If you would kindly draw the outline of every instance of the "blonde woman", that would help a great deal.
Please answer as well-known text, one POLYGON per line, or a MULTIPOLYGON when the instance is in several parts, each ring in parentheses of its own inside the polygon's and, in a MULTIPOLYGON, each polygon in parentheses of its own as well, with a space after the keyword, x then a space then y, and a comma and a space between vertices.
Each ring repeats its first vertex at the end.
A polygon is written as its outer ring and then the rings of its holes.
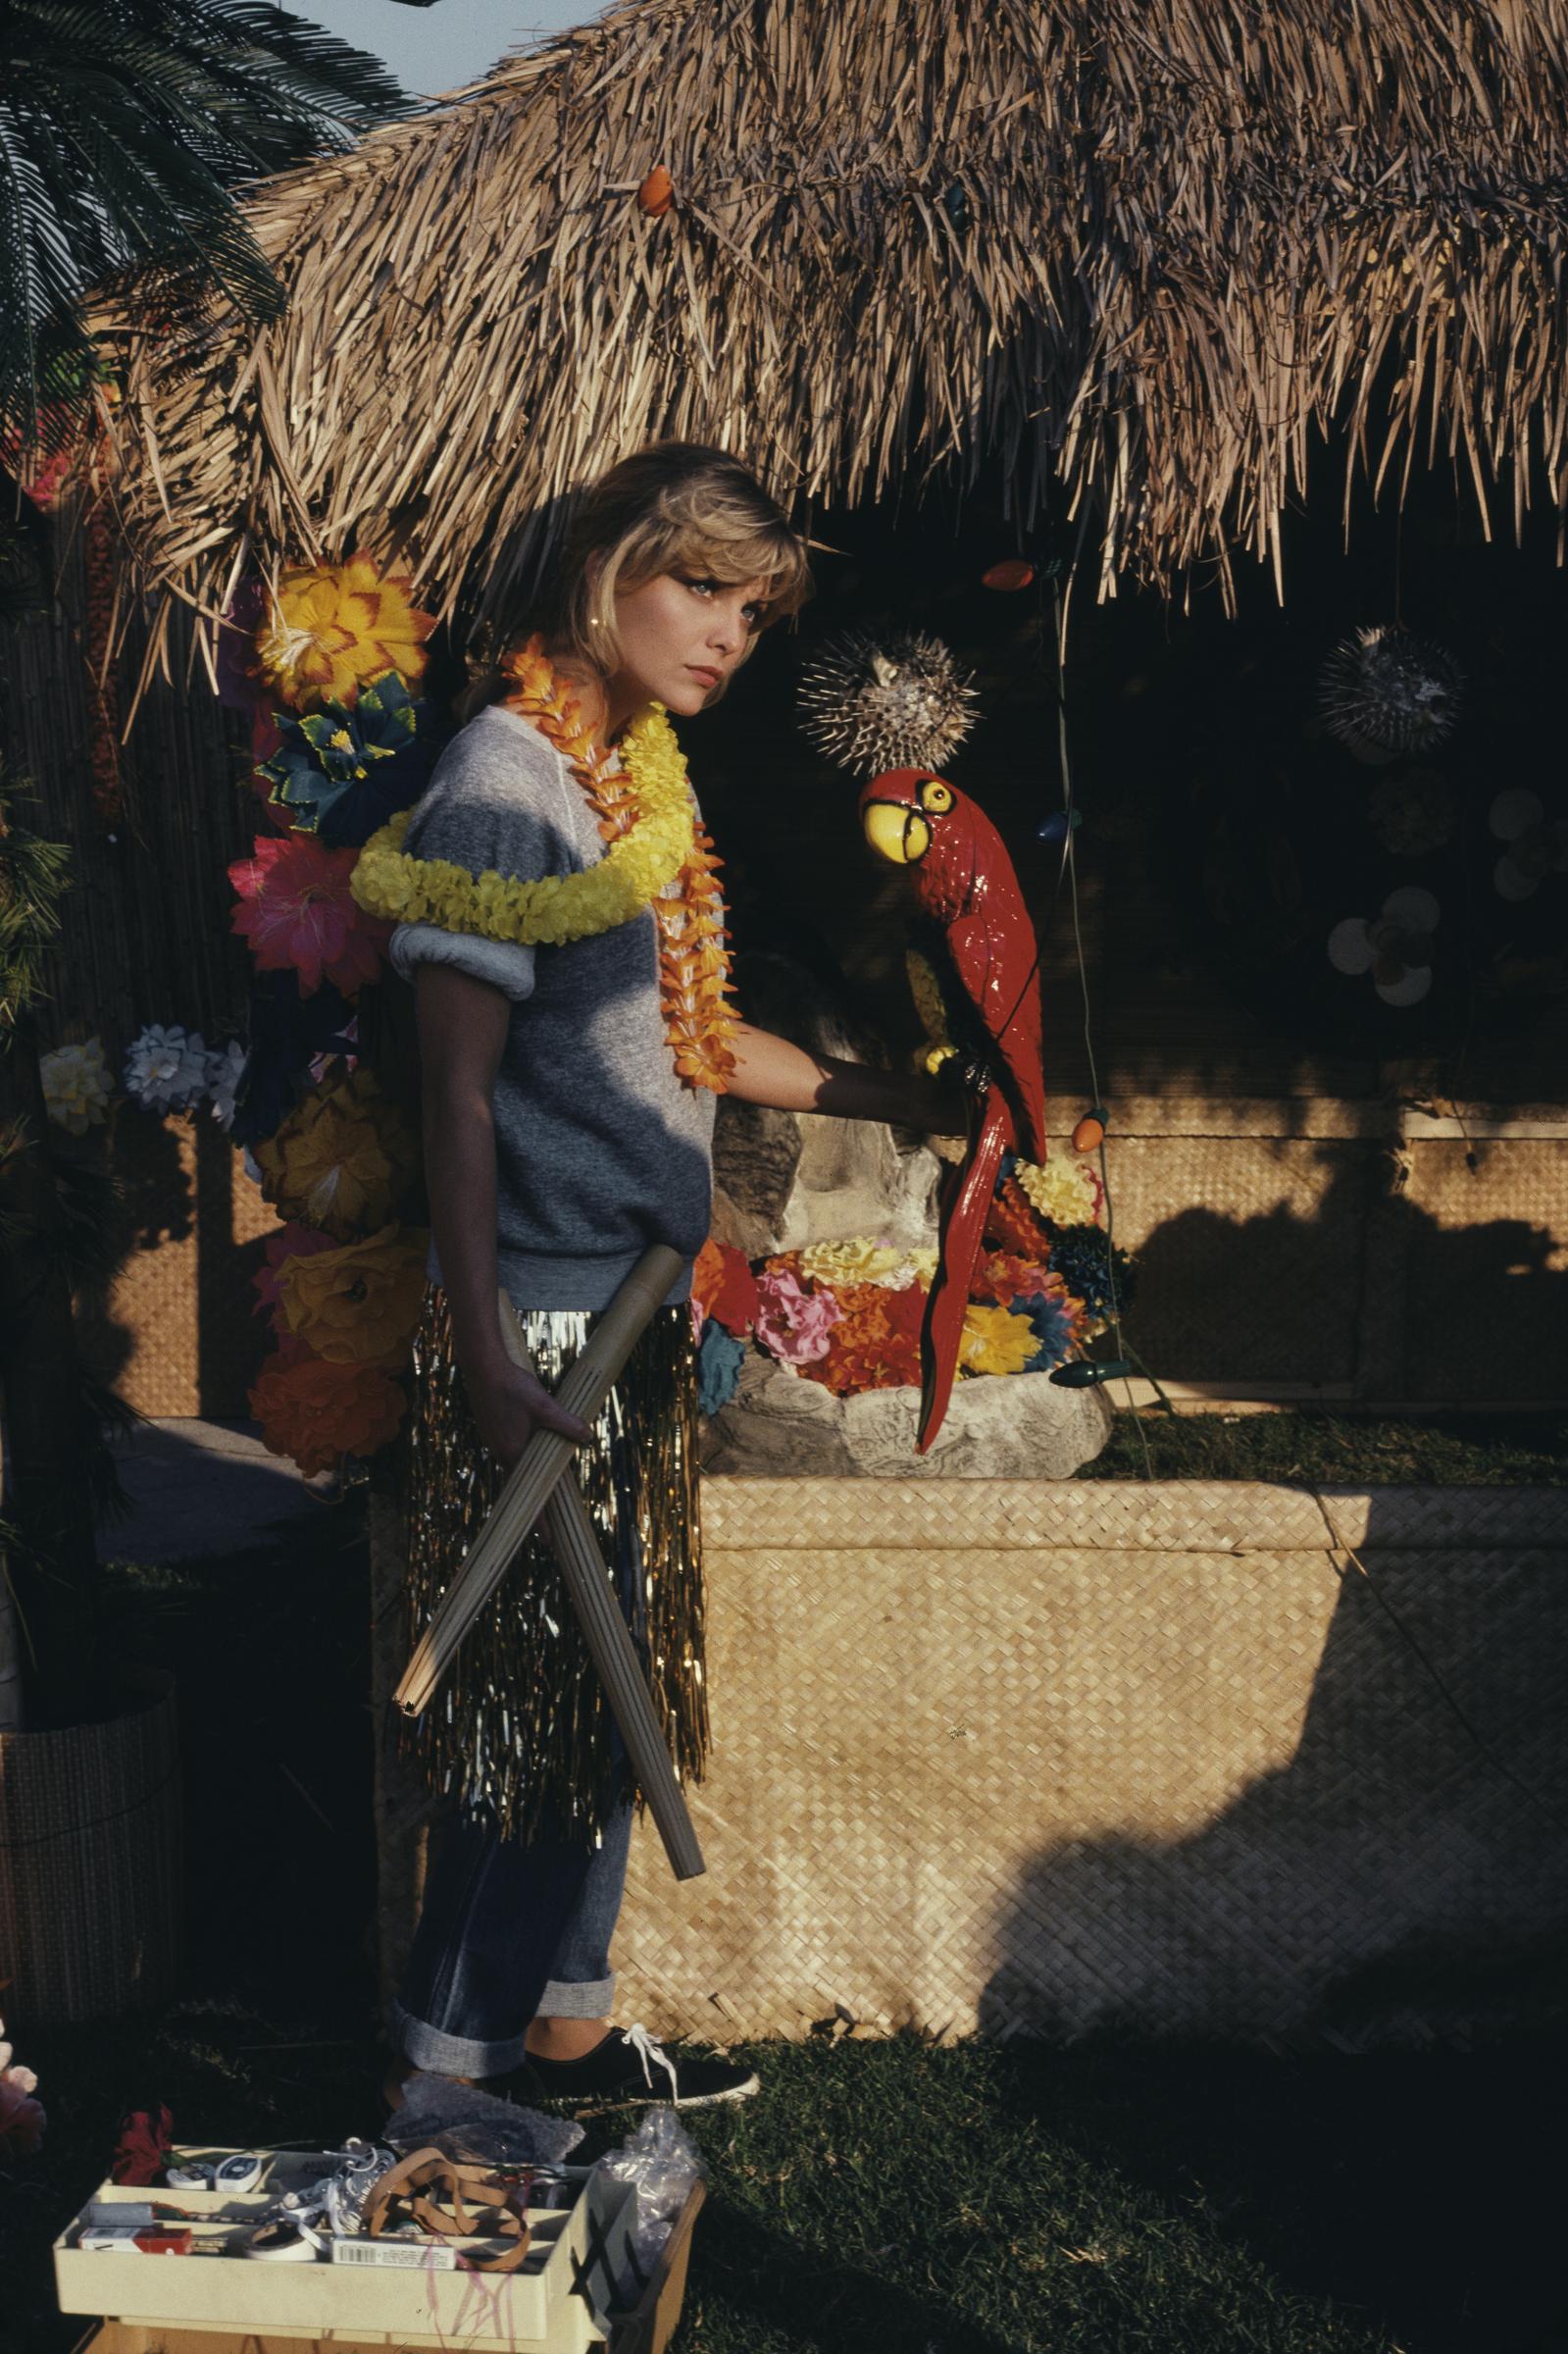
MULTIPOLYGON (((404 913, 390 954, 416 991, 434 1266, 419 1344, 410 1487, 410 1603, 417 1634, 514 1459, 537 1426, 563 1432, 582 1447, 578 1470, 683 1777, 699 1776, 706 1743, 689 1269, 659 1310, 592 1430, 560 1409, 550 1391, 641 1252, 657 1241, 692 1259, 709 1232, 713 1120, 719 1092, 782 1108, 957 1129, 962 1112, 937 1085, 811 1054, 736 1019, 724 997, 723 907, 669 720, 698 713, 724 691, 770 623, 796 610, 809 589, 805 548, 772 498, 734 459, 708 447, 667 442, 623 462, 585 492, 550 587, 479 711, 444 753, 403 839, 386 905, 404 913), (513 1300, 541 1380, 518 1369, 501 1343, 497 1286, 513 1300)), ((609 1947, 622 1896, 632 1798, 625 1759, 542 1536, 535 1533, 421 1727, 422 1756, 453 1815, 430 1879, 397 2012, 406 2064, 535 2100, 717 2102, 755 2091, 752 2073, 715 2055, 662 2049, 639 2027, 614 2027, 609 1947)))

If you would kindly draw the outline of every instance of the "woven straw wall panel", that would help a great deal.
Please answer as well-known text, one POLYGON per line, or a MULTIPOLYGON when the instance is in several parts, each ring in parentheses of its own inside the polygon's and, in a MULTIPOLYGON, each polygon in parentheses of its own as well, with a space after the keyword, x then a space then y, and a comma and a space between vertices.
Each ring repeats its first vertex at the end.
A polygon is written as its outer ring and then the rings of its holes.
POLYGON ((1403 1197, 1404 1345, 1410 1399, 1562 1399, 1568 1396, 1568 1139, 1477 1140, 1470 1169, 1463 1141, 1420 1142, 1411 1148, 1411 1178, 1403 1197))
POLYGON ((79 2021, 154 2006, 172 1993, 177 1971, 183 1890, 180 1864, 182 1815, 172 1679, 154 1670, 126 1669, 126 1713, 105 1723, 53 1732, 0 1734, 0 1983, 7 1987, 6 2010, 29 2021, 79 2021))
POLYGON ((106 1300, 86 1308, 80 1320, 84 1352, 93 1370, 139 1411, 156 1416, 242 1417, 267 1340, 251 1280, 262 1261, 262 1241, 278 1223, 227 1137, 206 1114, 159 1119, 127 1106, 118 1115, 112 1156, 123 1186, 128 1252, 106 1300))
POLYGON ((1312 1498, 1264 1488, 1156 1486, 1030 1492, 1030 1483, 954 1483, 713 1481, 707 1492, 716 1761, 693 1806, 708 1876, 677 1887, 649 1827, 639 1830, 617 1954, 623 2008, 662 2030, 792 2034, 838 2010, 871 2026, 1076 2034, 1111 2021, 1151 2032, 1323 2035, 1357 2043, 1463 2027, 1489 2016, 1511 1951, 1530 1949, 1568 1922, 1568 1874, 1557 1830, 1508 1774, 1568 1812, 1568 1507, 1545 1491, 1466 1500, 1462 1491, 1328 1499, 1336 1528, 1359 1547, 1375 1586, 1330 1554, 1312 1498), (1378 1598, 1434 1663, 1492 1754, 1481 1755, 1378 1598))
POLYGON ((1117 1239, 1139 1254, 1139 1286, 1132 1324, 1139 1354, 1160 1374, 1176 1380, 1247 1380, 1308 1384, 1347 1381, 1354 1371, 1356 1314, 1369 1148, 1354 1142, 1256 1138, 1113 1136, 1109 1157, 1117 1239))

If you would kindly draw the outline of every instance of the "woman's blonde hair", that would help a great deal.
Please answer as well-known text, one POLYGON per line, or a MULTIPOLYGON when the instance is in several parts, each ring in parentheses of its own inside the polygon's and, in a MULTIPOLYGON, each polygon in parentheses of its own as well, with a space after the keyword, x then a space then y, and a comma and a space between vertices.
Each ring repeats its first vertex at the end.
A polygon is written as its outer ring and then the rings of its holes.
MULTIPOLYGON (((615 598, 673 569, 733 583, 761 580, 763 611, 740 659, 749 655, 763 627, 799 609, 812 590, 806 547, 777 503, 740 462, 713 446, 671 440, 650 446, 616 465, 582 493, 568 529, 564 546, 519 636, 538 631, 562 665, 601 680, 613 675, 622 657, 615 622, 615 598)), ((495 691, 483 681, 465 697, 465 716, 495 691)))

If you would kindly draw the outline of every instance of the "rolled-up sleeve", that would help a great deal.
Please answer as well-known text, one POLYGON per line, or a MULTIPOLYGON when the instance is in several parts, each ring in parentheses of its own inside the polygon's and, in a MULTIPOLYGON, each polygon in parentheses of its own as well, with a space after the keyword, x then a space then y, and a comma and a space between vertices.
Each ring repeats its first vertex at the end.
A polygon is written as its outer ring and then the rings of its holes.
POLYGON ((497 989, 513 1002, 525 1001, 533 992, 535 950, 532 947, 448 931, 430 923, 399 924, 392 934, 387 952, 396 972, 411 982, 421 963, 447 966, 497 989))

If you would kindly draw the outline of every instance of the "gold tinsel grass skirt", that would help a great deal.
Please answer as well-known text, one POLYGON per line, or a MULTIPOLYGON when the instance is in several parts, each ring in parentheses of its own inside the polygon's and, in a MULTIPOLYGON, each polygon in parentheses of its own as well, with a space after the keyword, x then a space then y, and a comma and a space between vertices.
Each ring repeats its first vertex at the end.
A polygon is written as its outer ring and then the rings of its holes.
MULTIPOLYGON (((430 1708, 405 1736, 434 1791, 511 1839, 594 1837, 632 1784, 624 1751, 543 1532, 531 1535, 473 1628, 430 1708)), ((650 1689, 681 1779, 700 1778, 707 1743, 696 1443, 696 1366, 688 1311, 682 1306, 659 1309, 636 1345, 598 1417, 594 1445, 578 1451, 575 1471, 628 1621, 648 1668, 650 1689)), ((500 1491, 504 1476, 479 1438, 454 1356, 445 1293, 431 1286, 414 1347, 415 1397, 406 1455, 409 1640, 417 1642, 500 1491)), ((596 1321, 587 1313, 533 1310, 521 1314, 524 1337, 539 1376, 553 1392, 596 1321)))

